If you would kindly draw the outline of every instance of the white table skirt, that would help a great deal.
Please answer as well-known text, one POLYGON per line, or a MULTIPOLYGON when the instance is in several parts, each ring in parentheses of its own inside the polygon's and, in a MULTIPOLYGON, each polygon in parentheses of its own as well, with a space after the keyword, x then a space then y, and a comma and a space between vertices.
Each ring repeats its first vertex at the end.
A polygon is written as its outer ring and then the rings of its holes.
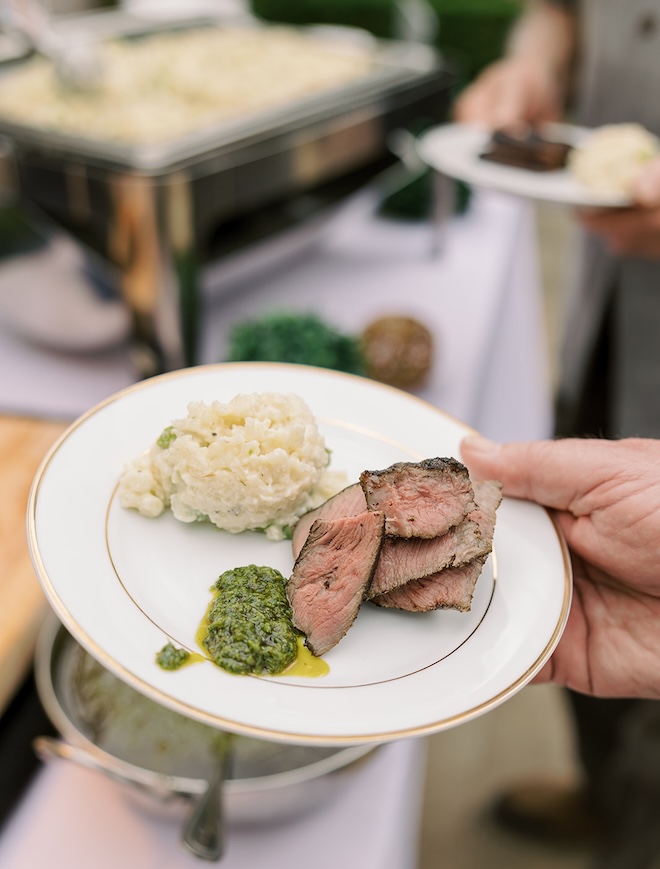
POLYGON ((344 331, 356 334, 372 320, 385 314, 409 315, 424 323, 434 335, 436 350, 431 376, 418 395, 496 440, 538 438, 550 434, 552 417, 546 342, 532 205, 517 199, 491 193, 476 194, 468 214, 449 223, 440 256, 435 257, 433 231, 428 225, 386 220, 374 216, 375 196, 369 190, 352 201, 328 227, 321 244, 269 273, 225 290, 208 313, 202 353, 205 362, 225 359, 228 335, 233 324, 270 309, 312 310, 344 331))
MULTIPOLYGON (((208 278, 224 288, 208 294, 202 332, 201 362, 223 361, 232 324, 269 309, 313 310, 338 327, 355 334, 376 317, 389 313, 417 317, 431 329, 437 348, 431 377, 419 395, 492 438, 503 440, 542 437, 551 432, 551 408, 545 334, 531 205, 512 198, 482 193, 475 197, 469 214, 450 223, 443 253, 435 259, 430 227, 375 218, 372 191, 355 197, 325 228, 316 243, 269 268, 267 257, 248 282, 236 280, 236 267, 228 266, 208 278)), ((124 346, 98 354, 77 355, 51 351, 26 343, 6 330, 0 334, 0 411, 72 418, 133 381, 136 377, 124 346)))
MULTIPOLYGON (((376 317, 389 312, 417 317, 432 329, 437 349, 432 374, 421 396, 496 440, 543 438, 551 432, 551 405, 542 310, 531 207, 526 203, 494 194, 478 194, 469 213, 449 223, 442 255, 434 259, 430 227, 376 219, 370 192, 355 198, 326 228, 317 244, 241 283, 230 283, 220 269, 214 276, 224 287, 209 294, 204 326, 202 362, 223 360, 231 324, 268 308, 315 310, 336 326, 355 333, 376 317)), ((0 837, 0 869, 28 869, 44 863, 51 869, 148 869, 186 869, 200 864, 178 846, 180 827, 135 811, 114 781, 58 761, 40 772, 0 837)), ((232 831, 230 849, 222 866, 245 869, 302 865, 312 860, 318 869, 360 865, 361 869, 411 869, 415 864, 420 805, 423 787, 423 741, 394 742, 373 764, 365 766, 343 797, 316 814, 273 830, 232 831)), ((69 356, 37 349, 7 334, 0 335, 0 410, 72 418, 132 381, 135 377, 123 348, 98 356, 69 356)))
MULTIPOLYGON (((363 869, 413 869, 417 865, 418 843, 426 742, 418 738, 383 746, 330 800, 299 819, 274 825, 230 827, 227 832, 227 850, 220 864, 225 869, 277 869, 294 866, 302 867, 312 861, 316 869, 359 867, 363 869)), ((203 862, 189 854, 181 844, 182 819, 165 815, 131 799, 122 785, 67 761, 51 761, 40 774, 0 838, 0 869, 34 869, 40 865, 52 869, 199 869, 203 862)))

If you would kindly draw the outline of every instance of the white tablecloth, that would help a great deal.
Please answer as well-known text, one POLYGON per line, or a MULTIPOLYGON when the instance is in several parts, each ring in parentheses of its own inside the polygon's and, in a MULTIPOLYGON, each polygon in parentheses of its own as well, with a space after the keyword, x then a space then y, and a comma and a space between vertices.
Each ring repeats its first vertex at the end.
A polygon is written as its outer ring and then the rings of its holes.
MULTIPOLYGON (((275 825, 229 828, 226 853, 220 864, 224 869, 279 869, 283 867, 302 867, 312 861, 316 869, 350 869, 415 869, 425 753, 423 739, 386 745, 329 801, 298 820, 275 825)), ((97 773, 57 760, 45 768, 0 839, 0 869, 149 869, 199 869, 203 862, 189 854, 180 843, 182 821, 164 817, 126 797, 124 787, 97 773)))
MULTIPOLYGON (((384 220, 375 217, 373 190, 357 196, 316 235, 316 244, 301 245, 295 236, 281 242, 291 248, 291 255, 274 260, 264 256, 248 282, 236 277, 241 271, 232 263, 207 275, 209 289, 202 331, 201 362, 223 361, 232 324, 270 308, 313 310, 343 330, 356 334, 375 317, 388 313, 410 315, 423 321, 433 332, 437 351, 431 377, 419 395, 496 440, 523 439, 548 435, 551 430, 551 406, 543 316, 531 205, 512 198, 484 192, 475 197, 469 213, 448 225, 442 254, 433 256, 433 234, 429 226, 384 220)), ((6 330, 0 332, 0 411, 73 418, 136 378, 125 346, 96 355, 62 354, 28 344, 6 330)))
MULTIPOLYGON (((449 223, 441 256, 434 258, 432 233, 429 226, 389 222, 374 216, 372 194, 356 196, 326 228, 315 244, 253 274, 249 282, 230 281, 227 266, 207 276, 209 285, 201 362, 222 361, 231 324, 270 307, 314 310, 339 327, 356 333, 374 318, 388 312, 418 317, 433 331, 437 350, 432 374, 421 396, 490 436, 502 440, 544 437, 551 432, 551 407, 538 270, 530 205, 495 194, 476 195, 470 213, 449 223)), ((59 761, 41 771, 0 837, 0 869, 29 869, 44 864, 51 869, 184 869, 200 865, 177 845, 181 827, 137 812, 124 800, 119 784, 59 761)), ((318 869, 359 866, 363 869, 410 869, 414 866, 423 778, 423 742, 395 742, 373 764, 365 766, 343 797, 313 816, 273 830, 232 831, 231 847, 223 866, 244 869, 303 865, 311 860, 318 869)), ((40 350, 5 333, 0 336, 0 410, 72 418, 133 380, 135 376, 123 347, 99 356, 74 356, 40 350)))

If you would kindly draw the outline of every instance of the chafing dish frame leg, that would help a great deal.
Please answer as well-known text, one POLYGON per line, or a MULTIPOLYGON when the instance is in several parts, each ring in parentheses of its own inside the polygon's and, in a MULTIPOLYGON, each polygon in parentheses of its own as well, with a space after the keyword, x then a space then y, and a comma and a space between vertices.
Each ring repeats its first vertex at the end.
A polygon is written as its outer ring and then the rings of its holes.
POLYGON ((111 181, 113 212, 110 230, 109 247, 112 258, 120 269, 120 292, 131 313, 133 322, 132 353, 140 375, 144 377, 193 365, 197 363, 200 294, 193 222, 192 191, 189 177, 184 171, 159 179, 128 173, 116 175, 111 181))
POLYGON ((457 194, 455 180, 437 170, 432 170, 433 200, 433 211, 431 220, 433 231, 431 257, 436 258, 441 256, 445 251, 448 226, 456 210, 457 194))

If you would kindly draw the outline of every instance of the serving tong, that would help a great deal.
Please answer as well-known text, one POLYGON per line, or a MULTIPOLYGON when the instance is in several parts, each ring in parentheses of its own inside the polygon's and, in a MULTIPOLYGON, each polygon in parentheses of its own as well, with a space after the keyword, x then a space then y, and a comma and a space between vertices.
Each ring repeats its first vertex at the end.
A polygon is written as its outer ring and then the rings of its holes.
POLYGON ((4 5, 3 14, 7 22, 7 26, 25 37, 36 52, 52 62, 57 78, 62 87, 75 92, 92 92, 100 87, 102 76, 101 63, 93 43, 86 41, 65 39, 54 25, 51 16, 39 0, 8 0, 4 5))

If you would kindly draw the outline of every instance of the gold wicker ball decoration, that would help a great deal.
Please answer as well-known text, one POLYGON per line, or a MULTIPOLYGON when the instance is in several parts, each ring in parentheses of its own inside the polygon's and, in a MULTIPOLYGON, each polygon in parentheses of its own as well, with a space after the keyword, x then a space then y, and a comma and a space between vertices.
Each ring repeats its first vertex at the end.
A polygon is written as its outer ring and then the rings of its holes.
POLYGON ((400 388, 410 390, 421 387, 429 375, 432 365, 434 350, 433 336, 426 326, 410 316, 391 315, 380 317, 367 325, 360 336, 366 375, 373 379, 400 388))

